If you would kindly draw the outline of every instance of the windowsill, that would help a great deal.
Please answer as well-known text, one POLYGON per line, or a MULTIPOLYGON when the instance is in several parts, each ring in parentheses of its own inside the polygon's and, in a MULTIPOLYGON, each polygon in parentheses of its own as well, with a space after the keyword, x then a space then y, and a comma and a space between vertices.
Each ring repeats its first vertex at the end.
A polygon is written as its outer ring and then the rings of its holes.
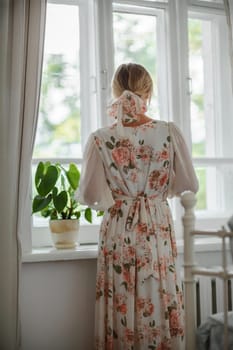
MULTIPOLYGON (((98 244, 92 244, 90 245, 80 245, 73 249, 62 249, 58 250, 53 247, 49 247, 33 248, 31 252, 24 253, 22 257, 22 262, 25 263, 57 261, 79 260, 88 259, 96 259, 98 252, 98 244)), ((221 239, 216 238, 196 238, 195 241, 195 253, 206 252, 221 251, 222 247, 221 239)), ((177 240, 178 254, 183 254, 183 240, 177 240)))
POLYGON ((22 262, 25 263, 39 262, 58 261, 76 260, 89 259, 96 259, 98 251, 98 244, 92 245, 79 245, 73 249, 57 249, 53 247, 47 247, 33 248, 31 252, 23 253, 22 258, 22 262))

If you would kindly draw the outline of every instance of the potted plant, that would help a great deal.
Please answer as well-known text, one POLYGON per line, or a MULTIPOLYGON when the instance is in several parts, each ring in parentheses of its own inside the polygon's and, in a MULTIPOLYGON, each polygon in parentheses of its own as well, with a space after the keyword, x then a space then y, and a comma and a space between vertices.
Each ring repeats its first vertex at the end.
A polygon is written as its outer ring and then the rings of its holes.
POLYGON ((40 162, 36 168, 35 177, 35 189, 36 193, 33 199, 32 206, 32 214, 39 212, 45 218, 50 217, 49 223, 52 239, 56 248, 71 248, 76 247, 79 228, 79 219, 82 214, 88 222, 92 223, 92 210, 88 207, 84 207, 79 204, 75 198, 75 193, 77 190, 79 185, 80 173, 77 167, 74 163, 70 163, 68 170, 59 163, 52 164, 48 161, 46 162, 40 162))

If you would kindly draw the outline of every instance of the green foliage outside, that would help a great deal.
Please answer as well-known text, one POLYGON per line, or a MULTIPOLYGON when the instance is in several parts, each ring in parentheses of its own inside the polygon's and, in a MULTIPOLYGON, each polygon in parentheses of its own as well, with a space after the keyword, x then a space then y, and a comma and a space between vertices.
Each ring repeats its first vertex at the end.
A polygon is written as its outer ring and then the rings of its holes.
POLYGON ((42 82, 37 136, 35 144, 34 157, 69 157, 71 145, 80 143, 80 112, 79 101, 80 99, 77 90, 78 83, 75 78, 77 69, 78 68, 65 61, 64 57, 61 55, 50 54, 45 60, 42 82), (72 73, 74 77, 70 77, 72 73), (58 115, 58 113, 63 115, 58 115))
POLYGON ((157 54, 156 31, 156 19, 154 16, 150 16, 131 14, 127 14, 115 12, 114 15, 114 38, 115 56, 114 54, 115 62, 115 68, 122 63, 134 62, 143 65, 148 70, 152 77, 154 89, 154 91, 148 111, 155 118, 159 118, 157 82, 157 54))
MULTIPOLYGON (((202 21, 198 19, 189 19, 188 26, 189 24, 189 50, 190 56, 198 57, 202 55, 202 21)), ((199 190, 197 196, 197 210, 204 210, 207 208, 206 195, 206 173, 205 169, 196 169, 196 173, 199 181, 199 190)), ((195 117, 198 121, 199 125, 203 125, 204 115, 204 94, 193 90, 191 98, 191 102, 193 105, 195 112, 195 117)), ((202 140, 198 142, 193 142, 192 153, 193 157, 201 157, 205 156, 206 152, 205 145, 205 140, 202 140)), ((192 70, 192 67, 189 68, 192 70)))

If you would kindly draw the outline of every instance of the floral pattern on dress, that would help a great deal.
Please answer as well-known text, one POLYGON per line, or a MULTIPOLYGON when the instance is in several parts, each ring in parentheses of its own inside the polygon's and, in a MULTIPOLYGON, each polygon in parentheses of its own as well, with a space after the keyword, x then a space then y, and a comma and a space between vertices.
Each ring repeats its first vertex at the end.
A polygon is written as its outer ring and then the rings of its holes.
POLYGON ((95 350, 101 350, 158 350, 171 349, 171 337, 182 337, 184 333, 183 310, 183 297, 176 265, 177 252, 172 218, 167 199, 171 166, 173 157, 169 133, 168 124, 164 122, 150 122, 145 125, 135 128, 126 128, 129 137, 119 138, 114 127, 100 129, 94 135, 95 143, 103 161, 109 186, 115 199, 115 204, 106 211, 101 225, 96 287, 95 350))

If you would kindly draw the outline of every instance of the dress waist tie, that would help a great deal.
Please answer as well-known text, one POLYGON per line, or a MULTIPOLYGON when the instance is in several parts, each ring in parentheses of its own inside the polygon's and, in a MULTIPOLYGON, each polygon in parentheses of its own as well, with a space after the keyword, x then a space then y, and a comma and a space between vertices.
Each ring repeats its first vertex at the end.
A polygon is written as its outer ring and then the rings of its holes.
POLYGON ((153 222, 152 218, 154 216, 151 211, 156 209, 155 208, 159 205, 160 206, 163 204, 167 204, 167 200, 163 198, 156 196, 148 196, 145 194, 141 194, 137 196, 133 197, 125 195, 121 195, 114 193, 113 196, 115 200, 122 200, 126 205, 126 203, 130 205, 130 208, 128 214, 126 223, 126 227, 125 227, 127 231, 131 231, 136 225, 140 223, 142 224, 146 224, 150 221, 149 220, 153 222), (150 218, 147 218, 149 214, 150 218))

